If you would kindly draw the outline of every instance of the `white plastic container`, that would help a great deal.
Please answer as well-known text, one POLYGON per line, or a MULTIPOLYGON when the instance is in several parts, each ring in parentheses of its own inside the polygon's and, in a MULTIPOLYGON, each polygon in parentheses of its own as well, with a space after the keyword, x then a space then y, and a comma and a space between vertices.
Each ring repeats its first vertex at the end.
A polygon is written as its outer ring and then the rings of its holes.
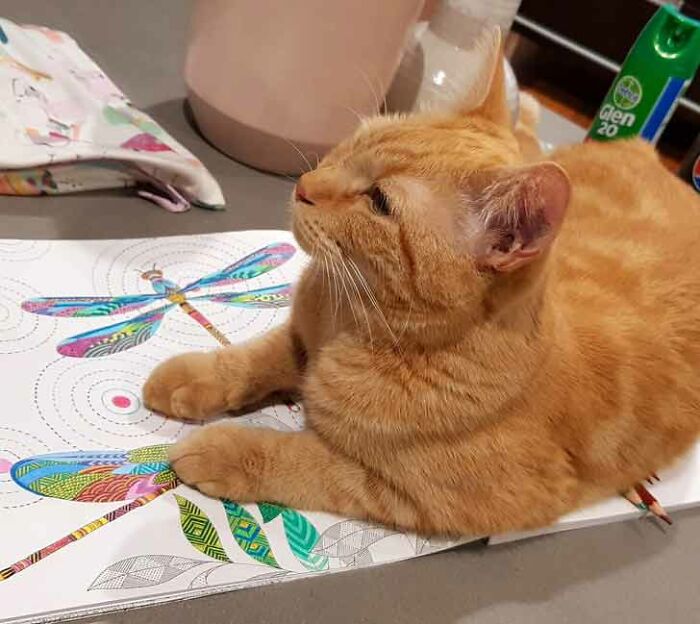
MULTIPOLYGON (((475 77, 481 58, 477 45, 480 36, 486 28, 498 25, 504 38, 510 28, 521 0, 443 0, 432 4, 432 14, 428 9, 423 13, 424 20, 416 25, 387 97, 387 105, 390 110, 403 112, 444 107, 468 90, 475 77)), ((506 78, 508 82, 508 96, 513 117, 517 116, 518 102, 517 82, 510 66, 506 61, 506 78)))

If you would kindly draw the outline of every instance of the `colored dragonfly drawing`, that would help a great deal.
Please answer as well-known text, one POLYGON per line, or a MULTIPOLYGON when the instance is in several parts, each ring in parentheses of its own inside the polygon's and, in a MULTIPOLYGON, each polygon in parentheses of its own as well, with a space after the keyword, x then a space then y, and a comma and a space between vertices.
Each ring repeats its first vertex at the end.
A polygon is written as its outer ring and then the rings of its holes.
POLYGON ((80 358, 104 357, 138 346, 155 335, 166 313, 178 307, 207 331, 222 345, 230 344, 227 338, 200 312, 193 306, 192 301, 212 302, 244 308, 279 308, 289 305, 291 285, 285 284, 245 291, 209 293, 191 297, 193 293, 204 288, 233 285, 245 280, 253 279, 278 267, 288 261, 295 254, 295 248, 289 243, 274 243, 261 248, 224 269, 203 277, 182 288, 164 277, 162 271, 156 268, 142 272, 141 277, 150 282, 155 293, 109 297, 41 297, 23 301, 22 308, 26 311, 35 314, 58 317, 83 317, 112 316, 134 311, 150 304, 165 300, 167 304, 122 322, 93 330, 71 337, 58 344, 57 351, 64 356, 80 358))
MULTIPOLYGON (((76 529, 52 543, 0 570, 1 583, 67 546, 84 538, 128 513, 144 506, 179 485, 177 477, 170 467, 167 458, 168 445, 154 445, 126 451, 70 451, 33 456, 13 463, 0 459, 0 472, 7 472, 16 485, 38 496, 83 503, 127 503, 76 529)), ((328 558, 313 551, 320 536, 312 523, 298 511, 267 503, 258 503, 258 508, 264 524, 281 515, 287 541, 293 553, 307 570, 327 569, 328 558)), ((259 564, 280 569, 267 536, 260 522, 242 506, 230 500, 222 500, 222 504, 234 540, 245 553, 259 564)), ((180 524, 184 536, 191 545, 211 560, 221 563, 233 563, 222 543, 219 533, 202 509, 183 496, 175 495, 180 513, 180 524)))
POLYGON ((179 484, 175 473, 170 469, 167 459, 167 445, 159 445, 127 451, 79 451, 41 455, 20 460, 9 467, 10 476, 16 484, 36 495, 78 502, 104 502, 131 501, 126 504, 77 529, 53 543, 0 570, 0 581, 5 580, 70 544, 83 538, 129 512, 145 505, 179 484))

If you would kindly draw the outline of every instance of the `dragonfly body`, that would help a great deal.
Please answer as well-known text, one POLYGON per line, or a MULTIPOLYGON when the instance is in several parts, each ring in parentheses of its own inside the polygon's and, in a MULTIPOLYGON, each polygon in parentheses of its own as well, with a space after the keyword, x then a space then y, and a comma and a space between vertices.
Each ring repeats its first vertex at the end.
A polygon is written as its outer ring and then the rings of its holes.
POLYGON ((230 341, 198 310, 190 303, 187 300, 186 293, 175 283, 163 277, 163 272, 157 269, 152 269, 141 274, 142 279, 149 280, 155 293, 163 295, 172 303, 179 306, 182 311, 199 324, 215 338, 218 342, 224 346, 230 345, 230 341))
POLYGON ((150 270, 146 271, 141 274, 142 279, 150 282, 155 293, 169 297, 181 293, 180 287, 175 283, 165 278, 161 270, 155 268, 150 270))
POLYGON ((252 279, 270 271, 289 260, 295 252, 295 248, 287 243, 274 243, 256 251, 226 268, 201 278, 182 288, 164 276, 163 271, 155 267, 141 274, 142 278, 149 281, 154 293, 111 297, 42 297, 28 300, 22 303, 23 310, 36 314, 61 317, 84 317, 120 315, 158 302, 165 304, 125 321, 83 333, 67 339, 60 343, 57 348, 60 354, 70 357, 88 358, 106 356, 138 346, 155 335, 165 315, 177 306, 200 325, 223 346, 231 343, 192 303, 197 300, 245 308, 279 308, 289 305, 291 293, 291 284, 285 284, 246 291, 195 294, 205 288, 235 284, 245 280, 252 279))

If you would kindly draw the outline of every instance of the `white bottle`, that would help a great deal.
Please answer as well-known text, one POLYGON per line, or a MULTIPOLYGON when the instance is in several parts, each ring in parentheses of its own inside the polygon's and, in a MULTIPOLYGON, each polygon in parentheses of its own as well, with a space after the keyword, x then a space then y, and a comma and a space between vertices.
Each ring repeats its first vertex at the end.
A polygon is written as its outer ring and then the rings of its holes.
MULTIPOLYGON (((484 29, 496 25, 500 27, 504 37, 510 28, 521 0, 443 0, 436 5, 428 21, 422 21, 415 27, 387 97, 387 107, 390 111, 401 112, 444 108, 461 95, 468 92, 482 59, 477 43, 484 29)), ((517 116, 518 106, 518 91, 517 82, 510 66, 506 60, 507 95, 514 120, 517 116)))

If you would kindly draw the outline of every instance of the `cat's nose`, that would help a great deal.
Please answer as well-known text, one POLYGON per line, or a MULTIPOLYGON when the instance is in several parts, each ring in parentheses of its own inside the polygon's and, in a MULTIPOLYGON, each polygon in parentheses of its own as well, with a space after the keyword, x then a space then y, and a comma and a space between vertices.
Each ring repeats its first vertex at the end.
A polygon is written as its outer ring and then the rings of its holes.
POLYGON ((309 198, 307 193, 300 179, 296 185, 295 192, 295 198, 296 200, 309 205, 314 205, 314 202, 309 198))

